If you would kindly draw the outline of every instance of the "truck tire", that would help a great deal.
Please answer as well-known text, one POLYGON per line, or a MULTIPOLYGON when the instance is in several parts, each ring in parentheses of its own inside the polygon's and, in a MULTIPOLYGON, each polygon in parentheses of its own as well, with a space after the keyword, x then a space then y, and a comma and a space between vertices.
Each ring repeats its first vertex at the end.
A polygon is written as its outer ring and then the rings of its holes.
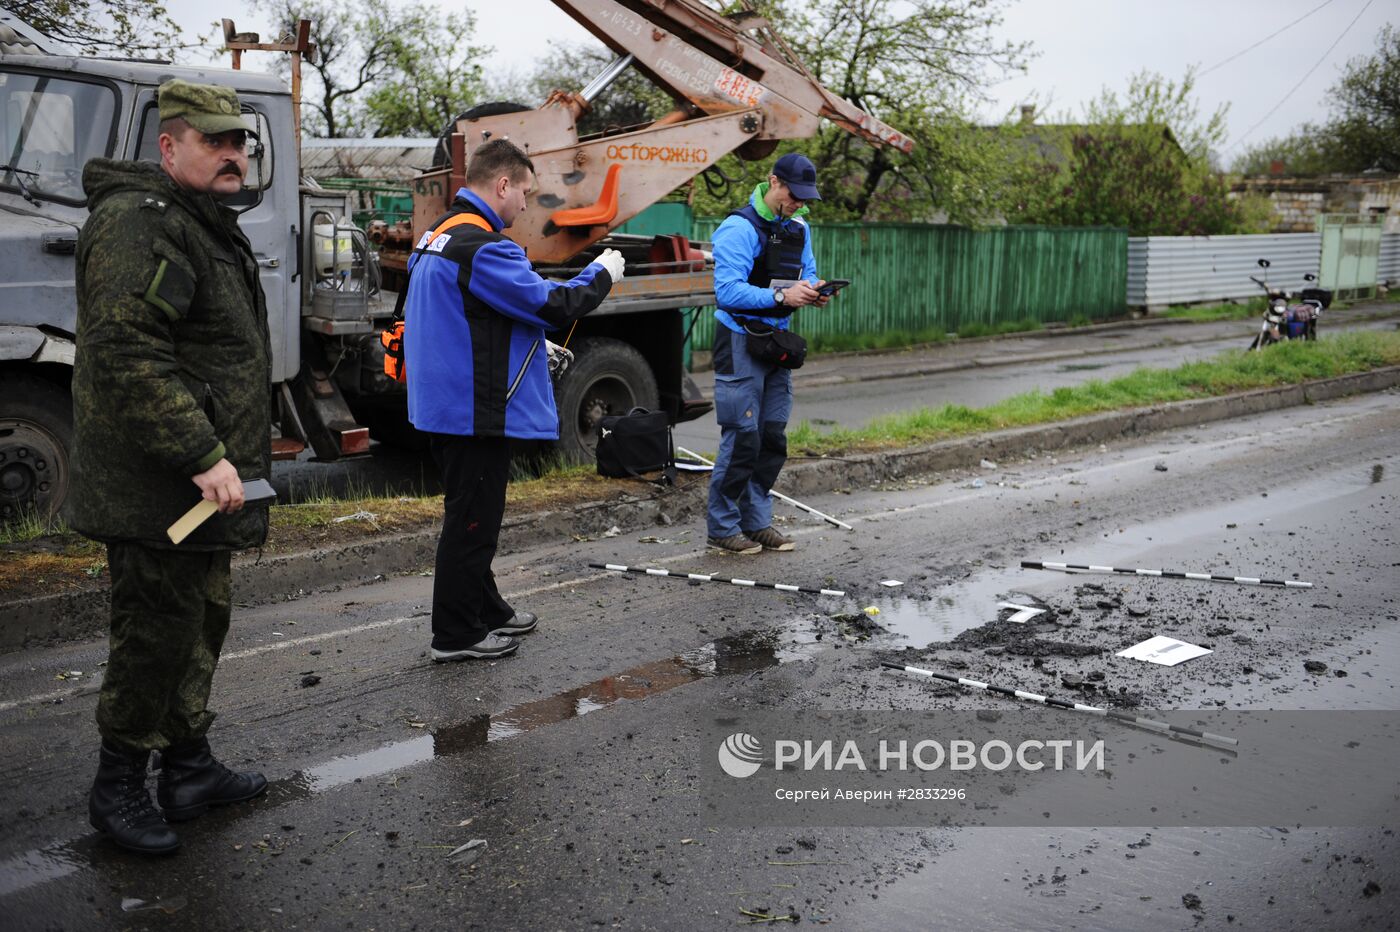
POLYGON ((576 357, 556 386, 556 396, 560 417, 560 437, 557 450, 568 459, 585 462, 593 459, 597 439, 596 428, 601 417, 612 414, 624 414, 638 405, 655 411, 660 403, 656 380, 645 358, 630 345, 616 339, 595 337, 580 340, 572 349, 576 357))
POLYGON ((382 444, 412 453, 425 453, 428 449, 428 435, 417 430, 408 419, 406 396, 402 396, 394 400, 382 401, 377 400, 370 404, 358 405, 352 408, 356 421, 369 429, 371 438, 382 444))
POLYGON ((68 493, 71 480, 70 454, 73 436, 72 402, 69 392, 61 386, 41 377, 15 372, 2 372, 0 376, 0 455, 0 523, 8 522, 26 514, 33 514, 46 520, 56 515, 68 493))

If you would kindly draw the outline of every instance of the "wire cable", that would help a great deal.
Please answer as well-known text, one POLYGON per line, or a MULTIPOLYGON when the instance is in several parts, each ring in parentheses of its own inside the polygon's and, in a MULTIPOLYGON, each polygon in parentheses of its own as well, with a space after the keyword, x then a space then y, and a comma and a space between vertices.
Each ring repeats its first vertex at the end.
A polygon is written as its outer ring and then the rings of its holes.
POLYGON ((1226 145, 1223 149, 1227 150, 1236 146, 1268 120, 1308 79, 1325 60, 1375 0, 1367 0, 1367 2, 1337 38, 1302 77, 1268 113, 1241 135, 1226 145))
POLYGON ((1196 77, 1203 77, 1265 43, 1322 9, 1331 4, 1335 0, 1324 0, 1323 3, 1267 36, 1246 48, 1200 72, 1196 77))

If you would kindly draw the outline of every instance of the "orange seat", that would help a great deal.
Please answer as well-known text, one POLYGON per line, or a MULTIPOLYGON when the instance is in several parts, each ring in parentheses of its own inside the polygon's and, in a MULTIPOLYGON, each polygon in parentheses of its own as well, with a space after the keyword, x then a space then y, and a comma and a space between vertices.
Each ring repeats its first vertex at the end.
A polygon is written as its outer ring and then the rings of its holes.
POLYGON ((609 167, 598 201, 591 205, 583 207, 557 210, 551 216, 551 220, 557 227, 588 227, 609 224, 618 214, 619 181, 621 166, 615 163, 609 167))

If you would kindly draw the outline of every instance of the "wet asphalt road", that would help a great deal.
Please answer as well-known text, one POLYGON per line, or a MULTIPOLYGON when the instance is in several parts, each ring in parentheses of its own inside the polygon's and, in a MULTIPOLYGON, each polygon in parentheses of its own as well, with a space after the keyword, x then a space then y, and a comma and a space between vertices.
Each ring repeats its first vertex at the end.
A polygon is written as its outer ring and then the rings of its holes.
MULTIPOLYGON (((1047 391, 1125 375, 1141 367, 1168 368, 1228 351, 1244 350, 1257 325, 1252 320, 1195 324, 1172 324, 1053 336, 1040 332, 1005 339, 934 345, 893 353, 813 356, 795 375, 793 424, 806 420, 820 429, 860 428, 881 415, 952 403, 978 408, 1035 388, 1047 391), (1009 356, 1028 360, 1014 365, 997 364, 1009 356)), ((435 467, 429 457, 375 444, 369 457, 333 464, 311 464, 309 451, 297 463, 274 463, 273 481, 282 501, 298 501, 335 491, 371 490, 378 494, 440 494, 435 467)), ((1355 329, 1394 330, 1400 317, 1400 305, 1370 305, 1335 313, 1325 331, 1332 333, 1355 329), (1396 315, 1386 319, 1362 321, 1357 318, 1388 314, 1396 315)), ((675 426, 675 443, 706 455, 719 447, 719 428, 712 414, 675 426)), ((699 372, 694 378, 705 397, 713 397, 713 372, 699 372)))
POLYGON ((1400 399, 1392 392, 1149 437, 1143 441, 1038 456, 986 470, 824 496, 811 504, 857 524, 846 534, 793 515, 785 522, 800 550, 741 559, 703 552, 699 523, 506 555, 497 563, 503 592, 544 619, 514 659, 435 667, 426 657, 431 579, 416 574, 237 612, 215 686, 213 746, 231 765, 259 765, 274 783, 266 797, 183 826, 184 850, 160 862, 119 853, 86 827, 85 794, 95 761, 94 688, 105 646, 97 641, 0 657, 0 730, 6 751, 0 777, 0 925, 7 929, 685 929, 732 928, 748 909, 841 928, 1389 928, 1400 903, 1400 858, 1391 825, 1366 828, 789 829, 714 825, 699 778, 698 723, 728 710, 1008 708, 1009 702, 879 671, 877 658, 966 666, 969 675, 1057 693, 1062 674, 1104 671, 1151 708, 1397 708, 1400 399), (1000 654, 976 637, 996 621, 995 603, 1015 591, 1073 610, 1091 583, 1124 604, 1152 597, 1146 620, 1116 610, 1066 612, 1044 638, 1113 649, 1089 656, 1000 654), (1317 590, 1266 590, 1166 580, 1075 577, 1019 570, 1023 557, 1305 577, 1317 590), (891 576, 906 585, 874 597, 833 599, 589 571, 590 559, 865 589, 891 576), (1213 644, 1216 653, 1168 670, 1112 656, 1147 631, 1213 644), (840 637, 825 616, 879 599, 890 633, 855 643, 840 637), (473 838, 488 842, 479 855, 448 855, 473 838), (1305 673, 1304 659, 1328 663, 1327 676, 1305 673), (123 912, 136 899, 168 909, 123 912))

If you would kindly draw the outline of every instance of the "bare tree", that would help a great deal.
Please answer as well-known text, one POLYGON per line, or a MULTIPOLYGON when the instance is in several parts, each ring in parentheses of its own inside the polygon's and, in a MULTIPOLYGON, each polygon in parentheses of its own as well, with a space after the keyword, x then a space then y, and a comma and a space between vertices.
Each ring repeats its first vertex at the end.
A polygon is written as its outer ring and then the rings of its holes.
POLYGON ((82 53, 92 55, 120 53, 134 56, 151 55, 173 60, 179 50, 195 47, 202 42, 182 43, 180 28, 169 15, 164 6, 151 0, 0 0, 0 7, 47 35, 72 46, 82 53))

